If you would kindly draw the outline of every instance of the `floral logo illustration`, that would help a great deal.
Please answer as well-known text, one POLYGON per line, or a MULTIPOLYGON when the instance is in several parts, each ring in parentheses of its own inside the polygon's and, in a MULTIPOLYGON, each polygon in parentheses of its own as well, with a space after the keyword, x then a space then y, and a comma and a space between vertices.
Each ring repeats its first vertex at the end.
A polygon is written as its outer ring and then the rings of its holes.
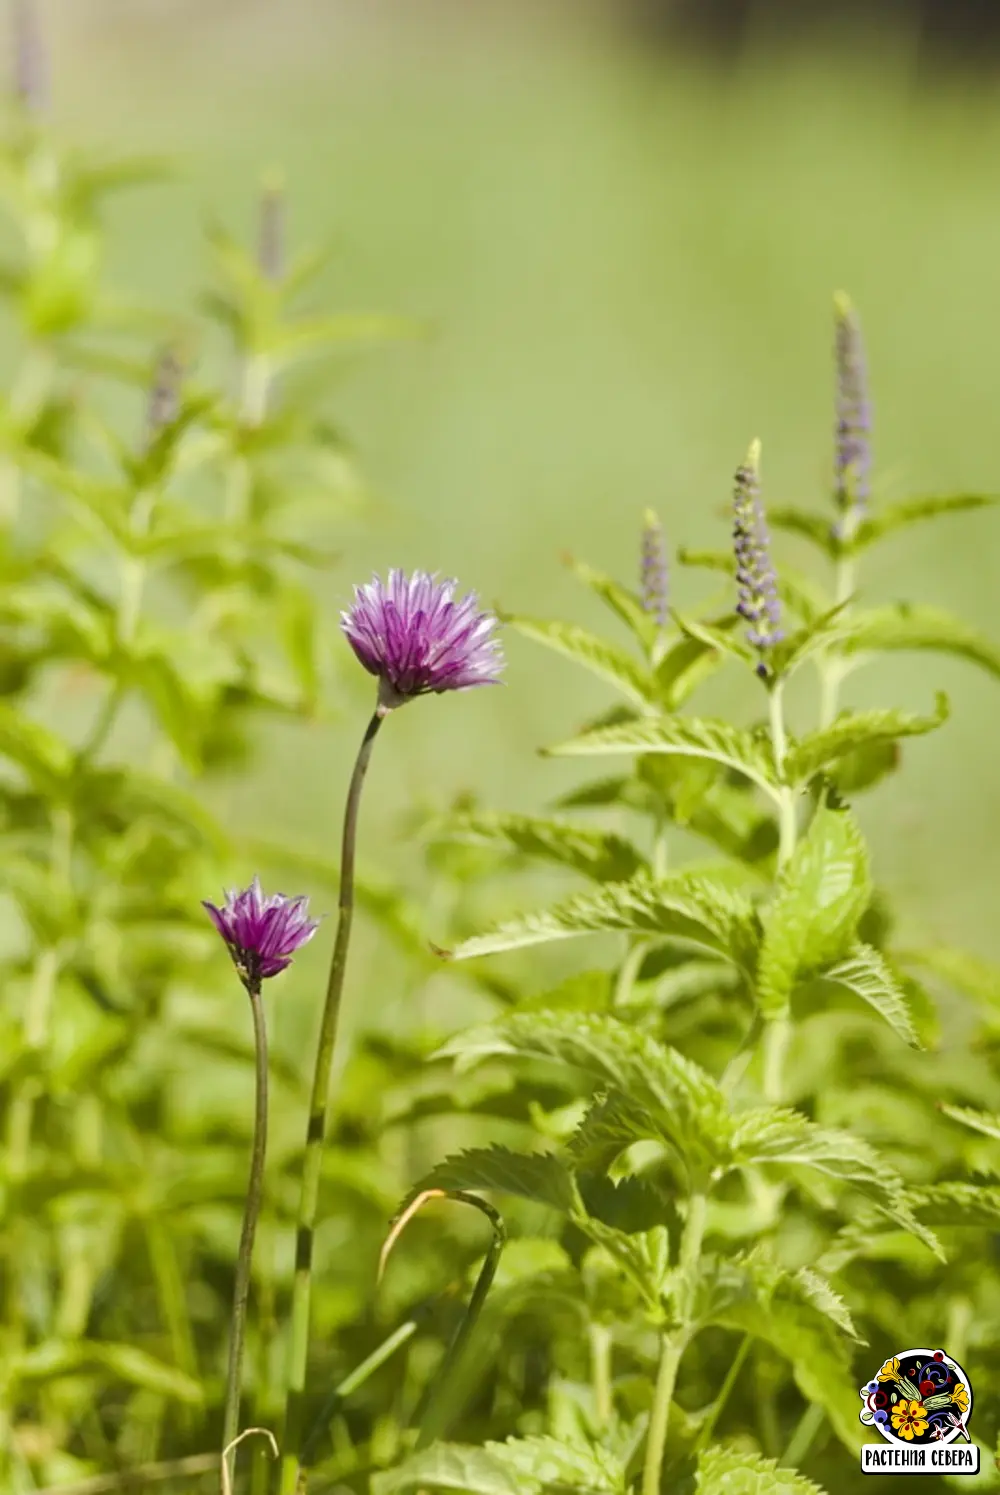
POLYGON ((941 1446, 958 1441, 971 1442, 967 1427, 973 1404, 972 1390, 967 1375, 959 1364, 942 1350, 915 1349, 902 1352, 886 1360, 877 1374, 859 1392, 865 1404, 859 1418, 864 1425, 874 1427, 889 1444, 912 1449, 936 1445, 941 1446))

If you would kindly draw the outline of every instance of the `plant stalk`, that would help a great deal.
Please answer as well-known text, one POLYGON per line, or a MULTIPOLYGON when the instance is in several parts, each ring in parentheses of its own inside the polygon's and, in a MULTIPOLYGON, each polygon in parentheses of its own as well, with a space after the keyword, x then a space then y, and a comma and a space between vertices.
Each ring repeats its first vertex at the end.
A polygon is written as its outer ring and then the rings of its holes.
POLYGON ((310 1101, 297 1226, 291 1326, 286 1369, 286 1398, 280 1486, 281 1495, 296 1495, 305 1412, 305 1395, 314 1241, 323 1148, 326 1134, 331 1074, 354 908, 354 869, 360 797, 374 742, 388 709, 380 704, 367 726, 357 758, 347 796, 342 838, 338 922, 320 1029, 310 1101))
POLYGON ((222 1446, 223 1492, 226 1487, 226 1474, 233 1478, 236 1456, 235 1441, 238 1435, 247 1309, 250 1285, 254 1242, 262 1202, 268 1126, 268 1060, 266 1023, 261 994, 261 984, 258 979, 247 985, 253 1020, 255 1051, 255 1110, 250 1172, 236 1268, 224 1410, 222 1446))
POLYGON ((640 1495, 660 1495, 661 1482, 671 1403, 681 1360, 692 1333, 697 1268, 704 1236, 708 1196, 700 1192, 691 1195, 680 1245, 679 1260, 681 1279, 679 1291, 680 1323, 662 1335, 660 1360, 650 1417, 640 1495))

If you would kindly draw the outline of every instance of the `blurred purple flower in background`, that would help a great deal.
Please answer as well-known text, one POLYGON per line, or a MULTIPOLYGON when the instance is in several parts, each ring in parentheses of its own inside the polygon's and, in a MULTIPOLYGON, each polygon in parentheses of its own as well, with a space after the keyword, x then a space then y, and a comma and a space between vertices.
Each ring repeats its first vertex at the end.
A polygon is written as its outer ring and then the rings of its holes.
POLYGON ((669 582, 663 529, 660 520, 653 510, 647 509, 644 514, 641 541, 641 566, 640 575, 642 603, 644 611, 654 617, 661 628, 667 625, 669 582))
POLYGON ((843 292, 835 296, 836 422, 835 430, 834 493, 835 501, 843 516, 836 531, 841 538, 849 538, 866 511, 870 497, 871 443, 872 411, 869 391, 867 362, 859 319, 853 305, 843 292))
POLYGON ((783 639, 784 631, 781 626, 781 606, 777 591, 777 579, 770 555, 770 539, 760 494, 759 473, 760 443, 754 440, 743 465, 736 471, 733 501, 733 534, 738 590, 737 613, 748 622, 747 640, 762 656, 757 673, 766 677, 767 667, 764 657, 771 647, 783 639))
POLYGON ((277 975, 290 965, 293 954, 312 939, 319 922, 308 919, 308 898, 304 896, 290 898, 278 892, 265 899, 257 876, 244 892, 228 891, 224 907, 220 908, 207 901, 203 905, 226 944, 242 980, 248 987, 259 987, 260 981, 277 975))
POLYGON ((499 622, 493 614, 479 611, 475 593, 470 593, 459 602, 454 601, 455 580, 439 581, 427 572, 417 571, 409 577, 395 568, 384 585, 378 576, 365 586, 355 588, 355 603, 341 615, 342 628, 362 666, 379 679, 379 707, 386 712, 417 696, 498 683, 503 660, 500 642, 494 635, 499 622))

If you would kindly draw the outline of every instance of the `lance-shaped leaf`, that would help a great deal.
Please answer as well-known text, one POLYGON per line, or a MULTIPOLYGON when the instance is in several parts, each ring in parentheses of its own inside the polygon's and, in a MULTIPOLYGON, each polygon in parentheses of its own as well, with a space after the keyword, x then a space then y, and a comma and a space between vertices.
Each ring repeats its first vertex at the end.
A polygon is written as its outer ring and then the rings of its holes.
POLYGON ((793 507, 769 506, 767 513, 768 523, 772 528, 795 534, 813 544, 825 555, 832 558, 841 553, 842 547, 834 531, 834 526, 828 518, 793 507))
POLYGON ((775 646, 770 666, 776 675, 787 679, 807 660, 818 652, 829 648, 848 635, 849 627, 843 614, 848 603, 843 602, 797 629, 775 646))
POLYGON ((755 1252, 740 1259, 720 1262, 704 1318, 708 1322, 740 1330, 772 1346, 788 1362, 800 1391, 807 1400, 823 1406, 838 1437, 848 1448, 857 1449, 864 1437, 857 1415, 857 1383, 850 1373, 850 1360, 841 1334, 823 1307, 819 1307, 803 1289, 802 1281, 755 1252))
POLYGON ((824 1495, 822 1488, 793 1470, 780 1467, 776 1461, 746 1450, 717 1446, 705 1450, 699 1457, 695 1488, 696 1495, 824 1495))
POLYGON ((668 1232, 664 1226, 656 1226, 642 1233, 627 1234, 596 1219, 588 1217, 576 1220, 577 1227, 610 1257, 638 1291, 653 1320, 662 1322, 664 1304, 670 1295, 673 1275, 670 1265, 668 1232))
POLYGON ((937 693, 935 715, 920 716, 893 709, 841 714, 830 726, 801 738, 791 747, 785 762, 785 772, 789 784, 802 784, 856 750, 869 745, 927 733, 942 725, 949 715, 948 699, 944 693, 937 693))
POLYGON ((793 1285, 812 1306, 830 1320, 844 1334, 862 1344, 867 1343, 858 1333, 849 1310, 844 1300, 825 1277, 811 1268, 801 1267, 792 1276, 790 1280, 793 1285))
POLYGON ((817 1126, 799 1113, 785 1108, 758 1108, 744 1114, 737 1122, 733 1138, 732 1154, 736 1165, 780 1163, 806 1167, 855 1187, 872 1199, 882 1211, 940 1256, 940 1247, 933 1234, 915 1214, 912 1197, 907 1195, 900 1177, 875 1150, 860 1138, 842 1130, 817 1126))
MULTIPOLYGON (((506 1019, 456 1036, 440 1051, 440 1056, 457 1058, 464 1067, 486 1057, 513 1056, 538 1060, 551 1060, 587 1074, 598 1087, 616 1091, 636 1113, 647 1113, 655 1129, 652 1134, 670 1142, 683 1157, 727 1157, 731 1122, 724 1095, 710 1075, 690 1059, 610 1015, 567 1012, 516 1013, 506 1019)), ((582 1148, 580 1154, 593 1161, 593 1149, 582 1148)))
POLYGON ((779 875, 777 890, 772 904, 762 916, 764 934, 758 962, 757 991, 762 1011, 770 1016, 785 1010, 798 978, 843 956, 852 944, 859 919, 870 901, 872 891, 867 850, 863 837, 849 809, 827 802, 819 806, 806 834, 779 875))
POLYGON ((503 1192, 546 1205, 568 1215, 578 1208, 579 1202, 570 1172, 559 1156, 552 1152, 517 1153, 502 1145, 463 1151, 437 1164, 413 1189, 404 1204, 429 1189, 458 1190, 485 1190, 503 1192))
POLYGON ((644 859, 632 843, 624 837, 559 820, 521 815, 478 811, 446 817, 433 828, 444 838, 480 845, 495 846, 559 864, 601 882, 625 880, 637 873, 644 864, 644 859))
POLYGON ((971 1184, 963 1182, 943 1182, 911 1188, 908 1192, 909 1201, 927 1226, 948 1227, 985 1227, 994 1232, 1000 1227, 1000 1186, 971 1184))
POLYGON ((929 606, 901 603, 854 615, 838 643, 839 652, 849 655, 868 652, 891 651, 929 651, 954 655, 974 663, 996 678, 1000 678, 1000 649, 984 635, 943 609, 929 606))
POLYGON ((972 1108, 941 1103, 939 1108, 943 1114, 964 1127, 1000 1142, 1000 1114, 991 1114, 972 1108))
POLYGON ((678 710, 690 697, 696 688, 713 674, 725 659, 726 653, 718 641, 726 639, 740 621, 734 611, 705 626, 710 631, 698 638, 689 631, 668 650, 656 667, 655 676, 657 689, 662 705, 669 711, 678 710))
POLYGON ((776 779, 773 753, 767 740, 722 721, 694 718, 670 717, 661 719, 641 720, 619 726, 596 729, 544 751, 553 756, 605 756, 625 754, 657 754, 708 760, 745 776, 774 796, 776 779))
POLYGON ((920 497, 882 506, 859 526, 851 545, 851 550, 856 553, 865 549, 877 541, 897 531, 938 517, 995 506, 1000 500, 997 495, 983 494, 960 494, 958 495, 920 497))
POLYGON ((880 952, 865 944, 859 943, 854 945, 847 957, 819 973, 817 981, 835 985, 854 993, 872 1006, 908 1044, 916 1048, 922 1047, 916 1030, 905 990, 880 952))
POLYGON ((643 873, 627 882, 608 884, 596 891, 582 893, 547 910, 526 914, 500 924, 493 932, 467 939, 450 954, 452 959, 464 960, 593 933, 616 931, 655 934, 725 957, 745 971, 752 965, 755 937, 755 917, 750 900, 733 888, 731 876, 680 872, 658 879, 643 873))
POLYGON ((523 635, 574 661, 620 691, 635 704, 647 708, 656 702, 656 692, 652 678, 647 670, 627 652, 574 624, 500 614, 503 622, 523 635))
POLYGON ((643 606, 641 599, 637 594, 588 564, 566 553, 562 559, 578 578, 596 594, 625 625, 646 651, 650 651, 660 632, 656 619, 643 606))

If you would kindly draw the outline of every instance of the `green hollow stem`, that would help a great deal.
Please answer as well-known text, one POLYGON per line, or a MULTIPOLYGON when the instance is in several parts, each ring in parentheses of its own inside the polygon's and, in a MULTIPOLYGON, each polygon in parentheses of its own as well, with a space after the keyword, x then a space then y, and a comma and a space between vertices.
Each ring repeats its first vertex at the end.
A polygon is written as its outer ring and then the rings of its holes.
POLYGON ((826 1410, 818 1403, 811 1403, 804 1411, 795 1428, 784 1451, 778 1461, 780 1466, 788 1468, 798 1468, 806 1457, 826 1417, 826 1410))
POLYGON ((697 1268, 704 1237, 708 1196, 699 1192, 690 1196, 679 1252, 680 1284, 680 1324, 662 1334, 659 1364, 650 1417, 640 1495, 659 1495, 669 1424, 670 1409, 680 1363, 692 1333, 697 1268))
POLYGON ((354 767, 347 796, 342 838, 338 922, 319 1034, 310 1102, 297 1222, 293 1299, 285 1383, 285 1415, 280 1484, 281 1495, 297 1495, 305 1410, 305 1395, 315 1230, 323 1149, 325 1142, 331 1075, 354 909, 354 870, 360 798, 374 740, 389 709, 380 704, 367 726, 354 767))
MULTIPOLYGON (((222 1446, 224 1466, 228 1460, 230 1481, 235 1470, 236 1450, 226 1453, 238 1435, 245 1342, 245 1334, 254 1242, 262 1202, 267 1140, 268 1110, 268 1058, 266 1024, 259 980, 248 984, 253 1023, 255 1052, 255 1109, 250 1171, 236 1268, 224 1410, 222 1446)), ((222 1490, 225 1495, 226 1485, 224 1468, 222 1490)))
POLYGON ((613 1412, 612 1376, 612 1333, 610 1327, 603 1323, 590 1323, 588 1331, 590 1349, 591 1379, 594 1400, 594 1410, 597 1423, 603 1430, 609 1427, 613 1412))
POLYGON ((356 1391, 400 1349, 411 1339, 419 1328, 418 1318, 410 1318, 396 1329, 330 1393, 303 1445, 302 1462, 307 1466, 313 1456, 321 1436, 337 1409, 345 1399, 356 1391))
POLYGON ((699 1429, 694 1451, 699 1452, 709 1444, 720 1416, 728 1401, 750 1350, 753 1340, 751 1334, 746 1334, 740 1342, 718 1394, 712 1403, 699 1429))

